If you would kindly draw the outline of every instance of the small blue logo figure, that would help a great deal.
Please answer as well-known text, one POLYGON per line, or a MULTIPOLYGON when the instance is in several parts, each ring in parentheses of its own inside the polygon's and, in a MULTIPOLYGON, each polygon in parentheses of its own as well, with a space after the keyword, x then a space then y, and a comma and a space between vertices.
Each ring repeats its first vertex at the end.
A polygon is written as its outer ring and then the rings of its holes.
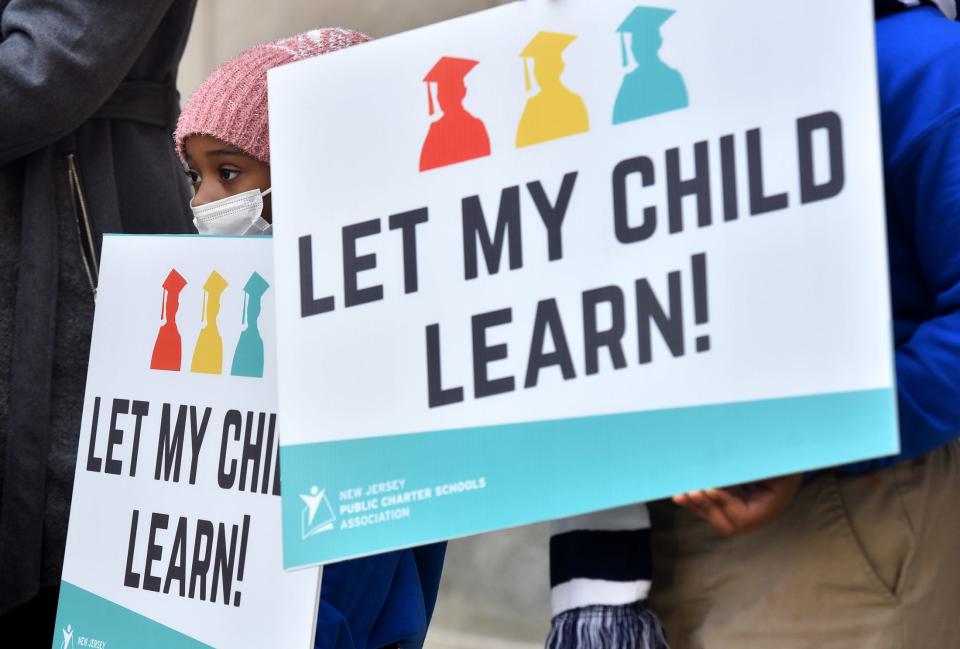
POLYGON ((662 45, 661 26, 676 12, 672 9, 638 6, 627 17, 619 27, 624 68, 630 65, 626 41, 629 34, 630 46, 636 67, 624 77, 614 108, 613 123, 618 124, 688 107, 688 98, 686 86, 682 76, 678 71, 666 65, 659 57, 658 53, 662 45))
POLYGON ((245 294, 243 319, 248 326, 241 332, 233 359, 231 371, 231 375, 262 378, 264 370, 264 344, 260 334, 258 321, 262 306, 262 296, 269 286, 265 279, 257 272, 253 272, 244 288, 245 294))

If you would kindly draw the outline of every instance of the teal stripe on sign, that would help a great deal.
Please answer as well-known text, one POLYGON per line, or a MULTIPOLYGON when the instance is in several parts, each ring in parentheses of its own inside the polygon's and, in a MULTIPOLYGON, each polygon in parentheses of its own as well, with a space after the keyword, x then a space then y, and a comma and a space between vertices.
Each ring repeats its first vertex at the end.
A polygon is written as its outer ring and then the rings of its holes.
POLYGON ((79 587, 65 581, 61 582, 58 609, 52 647, 56 649, 78 649, 82 647, 104 647, 108 649, 120 649, 126 647, 135 647, 139 649, 210 649, 210 646, 193 639, 188 636, 79 587))
POLYGON ((104 237, 129 238, 185 238, 222 239, 264 239, 262 238, 272 239, 272 234, 260 235, 203 235, 194 233, 178 234, 148 234, 126 233, 104 233, 104 237))
POLYGON ((893 388, 723 404, 408 434, 376 438, 286 446, 281 449, 284 549, 284 566, 290 568, 328 562, 665 497, 680 492, 896 454, 899 446, 893 388), (397 492, 367 494, 369 485, 406 480, 397 492), (408 503, 390 504, 380 499, 412 492, 408 503), (440 496, 436 487, 453 484, 460 492, 440 496), (372 501, 376 508, 360 511, 372 501))

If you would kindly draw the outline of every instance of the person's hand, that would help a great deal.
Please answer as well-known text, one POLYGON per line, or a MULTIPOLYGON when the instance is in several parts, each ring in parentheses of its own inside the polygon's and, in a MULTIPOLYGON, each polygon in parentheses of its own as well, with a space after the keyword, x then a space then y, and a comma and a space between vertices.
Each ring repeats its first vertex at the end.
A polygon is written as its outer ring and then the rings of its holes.
POLYGON ((673 497, 673 502, 696 513, 710 523, 725 536, 731 536, 755 529, 773 520, 786 509, 802 483, 803 474, 798 473, 720 489, 712 489, 691 492, 673 497))

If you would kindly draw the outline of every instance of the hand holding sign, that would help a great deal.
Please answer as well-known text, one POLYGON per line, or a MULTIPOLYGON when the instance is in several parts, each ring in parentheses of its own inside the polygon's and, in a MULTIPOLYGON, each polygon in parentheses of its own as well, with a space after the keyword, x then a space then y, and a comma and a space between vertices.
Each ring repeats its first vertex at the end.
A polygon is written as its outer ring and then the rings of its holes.
POLYGON ((803 475, 798 473, 744 484, 726 488, 695 491, 673 497, 673 502, 692 511, 709 522, 719 531, 728 537, 750 531, 771 522, 787 508, 802 483, 803 475))

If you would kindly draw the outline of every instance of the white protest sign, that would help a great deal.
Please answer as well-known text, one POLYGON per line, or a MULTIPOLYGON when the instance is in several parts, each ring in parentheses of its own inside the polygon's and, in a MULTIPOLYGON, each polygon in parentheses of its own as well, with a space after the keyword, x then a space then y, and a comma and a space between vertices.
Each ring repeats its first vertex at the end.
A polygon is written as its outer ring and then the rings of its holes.
POLYGON ((281 558, 274 322, 271 241, 265 237, 105 237, 54 646, 70 637, 74 647, 311 647, 319 595, 319 570, 284 573, 281 558))
POLYGON ((897 437, 871 2, 816 0, 713 2, 666 0, 649 6, 630 1, 530 0, 279 68, 269 73, 276 257, 285 565, 299 566, 600 509, 679 492, 896 453, 897 437), (320 500, 313 510, 303 503, 311 492, 320 500))

